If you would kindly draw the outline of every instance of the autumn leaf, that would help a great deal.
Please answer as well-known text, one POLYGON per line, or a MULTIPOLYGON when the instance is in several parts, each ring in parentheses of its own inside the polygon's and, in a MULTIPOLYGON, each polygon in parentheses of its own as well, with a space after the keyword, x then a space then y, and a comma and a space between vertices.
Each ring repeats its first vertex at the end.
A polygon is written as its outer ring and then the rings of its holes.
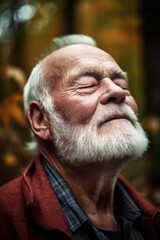
POLYGON ((18 161, 15 155, 11 153, 6 153, 3 157, 3 159, 6 165, 12 167, 16 166, 18 163, 18 161))
POLYGON ((22 103, 22 96, 23 95, 15 93, 17 94, 13 94, 7 98, 0 102, 0 117, 1 121, 4 126, 4 127, 9 128, 11 125, 13 119, 15 120, 22 125, 26 124, 25 123, 25 121, 23 111, 21 108, 20 103, 22 103))
POLYGON ((10 111, 11 117, 21 124, 22 125, 24 125, 25 121, 24 120, 23 112, 22 111, 18 105, 13 104, 11 105, 10 106, 10 111))
POLYGON ((23 99, 23 98, 22 94, 17 93, 12 95, 8 98, 8 102, 9 101, 16 103, 22 103, 23 99))

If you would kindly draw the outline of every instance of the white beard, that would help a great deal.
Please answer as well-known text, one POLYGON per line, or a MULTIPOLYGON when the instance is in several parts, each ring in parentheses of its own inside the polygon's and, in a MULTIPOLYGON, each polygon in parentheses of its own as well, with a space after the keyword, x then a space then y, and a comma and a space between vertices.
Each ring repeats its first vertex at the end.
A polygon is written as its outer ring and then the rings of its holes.
POLYGON ((103 107, 103 110, 99 114, 95 112, 90 122, 84 125, 74 125, 66 121, 54 110, 47 107, 49 117, 51 126, 50 130, 53 137, 53 142, 58 155, 62 161, 66 163, 76 165, 80 163, 86 163, 107 161, 110 163, 127 160, 136 158, 140 157, 146 150, 148 146, 148 140, 144 131, 139 123, 135 114, 129 106, 125 104, 118 105, 111 103, 103 107), (122 119, 120 120, 114 120, 109 122, 104 126, 99 127, 99 124, 105 120, 109 119, 115 113, 119 114, 124 113, 127 115, 129 120, 122 119))

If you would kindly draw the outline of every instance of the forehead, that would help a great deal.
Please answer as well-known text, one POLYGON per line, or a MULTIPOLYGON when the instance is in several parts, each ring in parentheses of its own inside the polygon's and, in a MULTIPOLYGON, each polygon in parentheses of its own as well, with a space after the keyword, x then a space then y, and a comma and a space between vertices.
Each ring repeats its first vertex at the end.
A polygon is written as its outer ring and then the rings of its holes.
POLYGON ((91 71, 106 71, 106 69, 109 73, 115 70, 120 70, 120 68, 116 62, 109 54, 102 50, 96 47, 82 44, 74 44, 62 48, 49 55, 44 61, 44 65, 46 65, 47 70, 50 76, 56 72, 60 72, 61 76, 65 75, 65 77, 68 73, 73 74, 77 71, 80 72, 87 71, 87 69, 91 71))
POLYGON ((45 62, 49 63, 57 61, 60 63, 64 63, 60 60, 66 61, 65 62, 69 60, 69 61, 73 62, 72 61, 84 59, 93 60, 99 60, 103 62, 108 61, 112 61, 116 63, 115 61, 109 54, 102 50, 96 47, 88 45, 82 44, 74 44, 62 48, 54 52, 47 57, 46 56, 45 62))
POLYGON ((109 54, 102 50, 96 47, 88 45, 80 44, 75 44, 73 45, 67 46, 62 48, 55 52, 55 55, 59 55, 59 57, 61 57, 65 58, 69 60, 83 60, 81 59, 95 60, 93 59, 99 60, 103 62, 103 61, 110 60, 115 62, 115 61, 109 54))

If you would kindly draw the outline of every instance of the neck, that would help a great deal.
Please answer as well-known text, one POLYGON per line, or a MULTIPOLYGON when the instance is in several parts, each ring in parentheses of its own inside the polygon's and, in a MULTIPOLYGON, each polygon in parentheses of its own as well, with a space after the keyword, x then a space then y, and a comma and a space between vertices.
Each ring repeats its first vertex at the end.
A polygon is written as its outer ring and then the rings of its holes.
POLYGON ((80 166, 74 166, 64 167, 61 173, 64 178, 71 189, 75 197, 79 204, 90 219, 98 228, 106 230, 112 230, 117 228, 116 220, 114 214, 113 201, 114 203, 114 190, 118 175, 117 170, 116 173, 113 169, 109 168, 108 164, 100 163, 90 163, 80 166))
POLYGON ((117 228, 116 220, 114 214, 113 204, 114 198, 114 190, 117 179, 121 169, 116 169, 110 166, 109 162, 91 163, 79 164, 79 166, 69 165, 65 164, 59 160, 56 156, 52 156, 42 149, 41 148, 41 152, 45 157, 52 165, 61 175, 64 179, 70 188, 76 200, 92 222, 99 228, 105 230, 113 230, 117 228))

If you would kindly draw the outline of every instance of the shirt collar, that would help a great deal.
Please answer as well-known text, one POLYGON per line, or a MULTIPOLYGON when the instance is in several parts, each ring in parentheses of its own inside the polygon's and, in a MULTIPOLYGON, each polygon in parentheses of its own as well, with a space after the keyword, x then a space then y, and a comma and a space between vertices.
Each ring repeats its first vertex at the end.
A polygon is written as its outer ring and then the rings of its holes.
POLYGON ((141 214, 139 209, 135 203, 132 199, 129 194, 121 183, 118 180, 115 190, 115 205, 118 206, 116 209, 117 212, 122 216, 128 220, 132 221, 133 222, 140 217, 141 217, 141 214))

